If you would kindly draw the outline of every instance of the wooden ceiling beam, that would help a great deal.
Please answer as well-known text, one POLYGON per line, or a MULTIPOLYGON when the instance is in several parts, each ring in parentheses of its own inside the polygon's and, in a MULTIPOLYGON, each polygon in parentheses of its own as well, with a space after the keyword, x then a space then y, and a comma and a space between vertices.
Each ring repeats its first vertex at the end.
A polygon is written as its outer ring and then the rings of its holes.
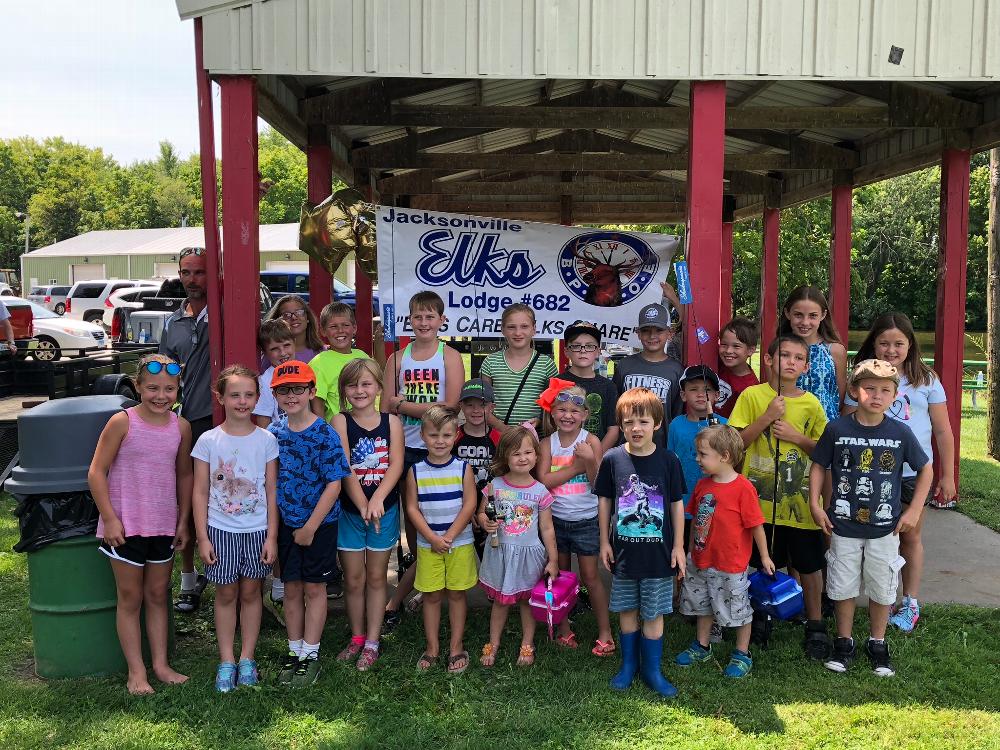
MULTIPOLYGON (((459 195, 517 195, 526 196, 531 195, 550 196, 567 195, 580 196, 584 195, 613 196, 617 195, 660 196, 674 200, 683 200, 685 195, 684 186, 678 183, 658 181, 608 182, 583 181, 570 179, 569 181, 514 181, 498 182, 453 180, 449 181, 430 181, 427 191, 413 191, 413 193, 424 192, 432 194, 459 195)), ((417 186, 414 180, 413 187, 417 186)))

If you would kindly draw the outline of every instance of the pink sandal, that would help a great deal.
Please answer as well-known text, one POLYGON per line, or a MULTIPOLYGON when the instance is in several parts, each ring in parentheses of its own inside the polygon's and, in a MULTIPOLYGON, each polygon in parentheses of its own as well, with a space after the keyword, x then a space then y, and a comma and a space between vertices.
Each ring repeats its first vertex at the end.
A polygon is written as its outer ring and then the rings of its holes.
POLYGON ((596 639, 594 648, 591 651, 592 654, 599 657, 606 657, 614 654, 616 650, 616 645, 613 638, 606 642, 596 639))

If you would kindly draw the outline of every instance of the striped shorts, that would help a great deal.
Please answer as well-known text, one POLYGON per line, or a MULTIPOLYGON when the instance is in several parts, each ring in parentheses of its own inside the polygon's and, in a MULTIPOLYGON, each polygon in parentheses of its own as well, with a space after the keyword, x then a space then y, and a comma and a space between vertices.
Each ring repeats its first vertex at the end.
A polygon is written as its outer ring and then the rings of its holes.
POLYGON ((670 614, 673 610, 674 577, 634 579, 612 576, 609 610, 613 612, 639 611, 640 618, 645 621, 652 620, 662 615, 670 614))
POLYGON ((215 528, 208 525, 208 536, 215 550, 216 563, 206 566, 205 573, 207 580, 217 585, 225 585, 235 583, 241 578, 254 579, 263 579, 271 572, 271 566, 260 561, 266 535, 266 529, 249 532, 231 532, 215 528))

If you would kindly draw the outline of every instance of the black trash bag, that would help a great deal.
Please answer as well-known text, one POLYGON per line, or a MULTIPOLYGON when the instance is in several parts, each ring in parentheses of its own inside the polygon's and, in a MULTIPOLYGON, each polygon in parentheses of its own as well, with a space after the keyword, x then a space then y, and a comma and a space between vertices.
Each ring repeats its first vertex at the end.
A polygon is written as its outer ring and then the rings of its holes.
POLYGON ((95 536, 100 513, 89 490, 45 495, 16 495, 17 506, 14 513, 18 517, 21 539, 13 548, 15 552, 34 552, 53 542, 87 535, 95 536))

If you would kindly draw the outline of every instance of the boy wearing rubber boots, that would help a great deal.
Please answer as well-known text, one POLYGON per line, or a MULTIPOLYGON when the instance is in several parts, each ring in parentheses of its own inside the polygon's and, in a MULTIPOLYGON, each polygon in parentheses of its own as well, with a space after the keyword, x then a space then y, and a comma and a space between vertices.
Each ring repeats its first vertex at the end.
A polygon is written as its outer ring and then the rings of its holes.
POLYGON ((905 561, 899 554, 899 534, 917 526, 932 479, 933 467, 910 429, 899 421, 885 418, 885 412, 895 400, 900 377, 895 367, 885 361, 872 359, 858 363, 850 375, 848 390, 858 404, 857 412, 830 422, 812 453, 813 465, 810 472, 810 510, 816 522, 830 538, 827 577, 827 593, 835 603, 837 635, 832 656, 823 665, 839 674, 847 671, 854 659, 856 650, 852 636, 855 601, 860 592, 862 580, 869 599, 870 635, 865 648, 875 675, 889 678, 895 674, 885 636, 891 606, 896 600, 898 575, 905 561), (900 495, 904 462, 917 471, 913 500, 903 513, 900 495), (821 493, 827 471, 832 475, 833 496, 829 507, 823 508, 821 493))

